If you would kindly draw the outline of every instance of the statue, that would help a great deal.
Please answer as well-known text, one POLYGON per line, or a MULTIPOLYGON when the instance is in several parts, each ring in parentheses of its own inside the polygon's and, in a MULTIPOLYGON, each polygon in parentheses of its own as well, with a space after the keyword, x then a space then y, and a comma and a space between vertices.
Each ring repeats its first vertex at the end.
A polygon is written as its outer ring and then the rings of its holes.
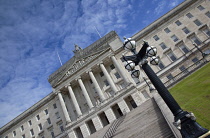
POLYGON ((75 47, 75 50, 73 52, 75 53, 81 50, 82 48, 75 44, 74 43, 75 47))

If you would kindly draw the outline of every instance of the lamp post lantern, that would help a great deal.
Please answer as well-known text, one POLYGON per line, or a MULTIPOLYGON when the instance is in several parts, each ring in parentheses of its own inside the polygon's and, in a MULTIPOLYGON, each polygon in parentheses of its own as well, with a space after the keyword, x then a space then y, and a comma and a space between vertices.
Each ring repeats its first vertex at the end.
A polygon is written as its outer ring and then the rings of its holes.
MULTIPOLYGON (((183 111, 179 105, 158 77, 152 69, 148 64, 148 62, 147 58, 150 57, 150 63, 153 65, 158 65, 159 59, 160 58, 156 56, 157 52, 157 48, 153 46, 149 46, 149 45, 145 40, 142 47, 138 53, 136 50, 136 43, 133 39, 129 38, 123 38, 125 39, 123 47, 127 50, 129 50, 134 54, 131 56, 123 56, 123 58, 126 62, 125 68, 130 71, 132 71, 132 77, 136 77, 138 78, 140 74, 138 70, 135 70, 135 66, 139 65, 144 71, 154 86, 173 114, 174 116, 174 125, 179 129, 181 134, 183 138, 197 138, 205 134, 209 131, 201 126, 195 121, 195 117, 193 113, 190 113, 186 111, 183 111)), ((210 135, 206 137, 206 138, 210 138, 210 135)))

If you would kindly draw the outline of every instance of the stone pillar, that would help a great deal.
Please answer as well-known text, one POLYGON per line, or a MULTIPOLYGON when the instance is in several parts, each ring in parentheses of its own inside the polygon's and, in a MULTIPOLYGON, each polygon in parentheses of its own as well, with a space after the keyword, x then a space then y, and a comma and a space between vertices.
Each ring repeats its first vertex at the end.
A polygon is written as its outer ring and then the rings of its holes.
POLYGON ((126 72, 124 71, 124 67, 121 67, 116 58, 114 57, 116 56, 111 56, 111 58, 115 66, 122 77, 126 84, 129 84, 130 83, 128 77, 126 76, 126 72))
POLYGON ((89 96, 87 91, 81 79, 82 78, 78 78, 78 81, 83 93, 83 95, 84 95, 88 105, 91 110, 93 107, 94 107, 89 96))
POLYGON ((90 136, 90 132, 86 124, 84 122, 84 124, 80 126, 81 131, 84 137, 84 138, 90 136))
POLYGON ((108 109, 105 111, 104 111, 110 123, 114 121, 116 119, 116 115, 115 117, 114 113, 110 107, 109 109, 108 109))
POLYGON ((139 94, 138 91, 132 94, 131 95, 131 96, 135 102, 137 106, 141 105, 143 102, 143 100, 139 94))
POLYGON ((106 78, 110 85, 110 86, 115 93, 119 90, 117 88, 111 77, 107 71, 104 65, 102 64, 104 63, 100 63, 99 65, 106 78))
POLYGON ((96 131, 97 131, 103 128, 103 125, 99 117, 97 116, 96 116, 92 118, 93 123, 96 129, 96 131))
POLYGON ((88 72, 91 79, 97 92, 98 93, 100 98, 102 101, 102 102, 106 99, 97 81, 95 77, 96 76, 94 76, 92 71, 90 71, 88 72))
POLYGON ((77 138, 77 137, 74 131, 69 131, 71 132, 66 132, 68 133, 68 137, 71 138, 77 138))
POLYGON ((64 116, 66 120, 67 123, 70 123, 71 122, 67 109, 65 105, 65 103, 63 99, 62 95, 59 91, 58 93, 58 97, 61 105, 62 110, 64 114, 64 116))
POLYGON ((79 105, 75 96, 71 86, 70 85, 66 86, 68 87, 68 90, 73 103, 76 110, 78 116, 81 116, 82 114, 82 113, 80 109, 79 105))
POLYGON ((120 109, 123 113, 124 114, 130 112, 130 110, 125 101, 124 100, 123 98, 122 101, 119 102, 118 105, 120 109))

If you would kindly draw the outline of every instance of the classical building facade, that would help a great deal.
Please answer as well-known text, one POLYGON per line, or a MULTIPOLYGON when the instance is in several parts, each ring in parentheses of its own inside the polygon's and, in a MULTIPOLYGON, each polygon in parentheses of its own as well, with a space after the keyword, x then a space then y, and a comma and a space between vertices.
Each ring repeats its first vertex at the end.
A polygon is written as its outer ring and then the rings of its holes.
MULTIPOLYGON (((139 137, 144 132, 144 137, 151 137, 155 136, 164 137, 164 132, 159 133, 159 129, 167 129, 167 137, 179 137, 176 131, 172 127, 165 117, 160 104, 153 102, 153 96, 149 91, 148 87, 142 79, 138 80, 131 77, 129 72, 125 70, 122 55, 130 55, 131 53, 127 52, 122 48, 123 43, 115 31, 112 31, 83 50, 76 44, 74 52, 74 56, 66 63, 56 71, 50 75, 48 80, 54 91, 21 114, 0 129, 0 134, 2 138, 10 138, 14 137, 21 138, 51 138, 49 137, 63 138, 102 137, 107 135, 111 127, 116 126, 116 137, 139 137), (142 120, 140 124, 149 118, 150 120, 141 126, 142 132, 125 134, 130 128, 122 129, 129 125, 128 121, 134 119, 138 116, 142 120), (148 132, 144 130, 144 126, 148 126, 147 130, 152 129, 154 134, 148 132), (123 115, 125 120, 117 125, 116 120, 122 119, 123 115), (156 114, 160 117, 150 116, 151 112, 156 114), (121 124, 122 127, 120 132, 117 128, 121 124), (155 108, 157 105, 160 109, 155 108), (153 122, 148 123, 151 119, 153 122)), ((131 37, 137 41, 137 50, 139 50, 143 42, 142 40, 146 40, 149 44, 157 47, 161 61, 158 66, 151 66, 167 87, 170 87, 178 81, 192 72, 208 61, 208 56, 203 57, 210 49, 209 43, 210 43, 210 0, 187 0, 182 3, 157 20, 131 37), (203 54, 196 48, 197 45, 203 54)))

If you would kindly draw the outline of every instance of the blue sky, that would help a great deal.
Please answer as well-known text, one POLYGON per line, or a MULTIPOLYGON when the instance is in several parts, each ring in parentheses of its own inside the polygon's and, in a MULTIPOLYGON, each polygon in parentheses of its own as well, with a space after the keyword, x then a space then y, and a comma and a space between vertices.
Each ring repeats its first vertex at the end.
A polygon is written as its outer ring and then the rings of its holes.
POLYGON ((115 30, 121 38, 124 36, 129 37, 136 33, 185 0, 59 0, 0 0, 0 110, 0 127, 7 123, 21 113, 50 93, 52 90, 47 80, 48 76, 60 67, 60 63, 57 56, 57 52, 58 52, 63 63, 64 63, 73 56, 74 44, 77 44, 83 48, 91 44, 99 38, 94 26, 98 29, 99 33, 103 36, 111 30, 115 30))

